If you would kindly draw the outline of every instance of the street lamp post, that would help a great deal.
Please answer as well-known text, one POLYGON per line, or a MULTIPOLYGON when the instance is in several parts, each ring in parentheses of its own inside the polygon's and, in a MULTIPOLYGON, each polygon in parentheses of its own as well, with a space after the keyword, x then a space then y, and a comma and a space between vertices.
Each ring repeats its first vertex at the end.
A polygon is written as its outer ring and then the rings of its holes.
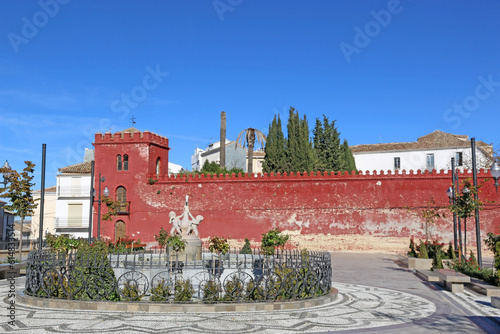
MULTIPOLYGON (((458 250, 458 245, 457 226, 457 219, 456 214, 457 213, 453 212, 453 224, 454 244, 454 249, 455 251, 458 250)), ((447 197, 448 195, 450 205, 455 205, 455 197, 454 184, 453 187, 449 187, 447 191, 447 197)))
POLYGON ((497 162, 495 162, 492 167, 491 166, 490 172, 492 176, 495 181, 495 184, 496 192, 498 192, 498 188, 499 184, 498 182, 500 177, 500 167, 499 167, 497 162))
MULTIPOLYGON (((471 138, 471 154, 472 158, 473 178, 474 200, 477 204, 478 200, 478 190, 477 176, 476 153, 476 149, 475 138, 471 138)), ((480 207, 476 206, 475 211, 475 215, 476 233, 477 255, 478 264, 481 269, 482 267, 482 255, 481 248, 480 225, 479 208, 480 207)))
MULTIPOLYGON (((0 181, 1 184, 3 184, 3 189, 5 189, 7 185, 8 181, 5 174, 7 173, 2 173, 3 179, 3 181, 0 181)), ((6 161, 2 167, 4 169, 9 170, 11 169, 10 164, 9 166, 7 159, 6 161)))
MULTIPOLYGON (((455 162, 455 158, 451 158, 452 180, 452 186, 448 191, 448 196, 450 200, 450 204, 455 205, 456 203, 455 193, 456 189, 455 181, 456 177, 455 162), (451 195, 449 191, 449 190, 451 189, 451 195)), ((458 236, 457 229, 457 216, 455 211, 453 211, 453 218, 454 240, 454 250, 458 250, 457 234, 458 236)))
MULTIPOLYGON (((99 173, 99 177, 98 182, 99 182, 98 189, 99 190, 98 195, 98 214, 97 233, 97 237, 99 241, 100 239, 100 231, 101 211, 101 205, 102 201, 100 195, 101 197, 101 183, 105 181, 105 177, 101 177, 101 173, 99 173)), ((106 186, 102 194, 105 198, 109 196, 109 191, 107 187, 106 186)), ((95 191, 94 189, 94 197, 96 196, 95 191)))
MULTIPOLYGON (((467 219, 465 216, 464 221, 464 251, 465 257, 467 254, 467 228, 466 221, 467 223, 467 219)), ((464 187, 462 191, 464 195, 466 204, 468 201, 467 199, 469 195, 470 197, 470 190, 466 187, 464 187)))

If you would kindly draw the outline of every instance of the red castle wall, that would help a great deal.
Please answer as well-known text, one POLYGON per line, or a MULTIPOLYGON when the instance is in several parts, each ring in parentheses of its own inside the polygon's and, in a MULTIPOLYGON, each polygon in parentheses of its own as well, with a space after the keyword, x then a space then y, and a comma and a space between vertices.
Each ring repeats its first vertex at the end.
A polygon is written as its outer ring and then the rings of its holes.
MULTIPOLYGON (((366 251, 387 251, 404 252, 409 244, 409 237, 424 238, 422 222, 408 207, 423 207, 432 197, 438 206, 448 206, 446 191, 451 184, 451 174, 442 172, 407 174, 355 175, 341 174, 288 175, 236 176, 193 176, 176 178, 165 175, 156 176, 148 159, 155 161, 157 154, 168 154, 168 142, 148 151, 148 141, 100 145, 96 137, 96 172, 106 176, 106 184, 114 197, 115 188, 121 185, 127 188, 127 200, 131 201, 130 215, 119 216, 111 222, 101 222, 101 234, 114 240, 114 221, 121 219, 127 224, 127 235, 152 243, 161 226, 170 231, 167 214, 173 210, 178 216, 182 211, 186 195, 189 195, 190 212, 195 216, 201 214, 205 218, 198 228, 201 238, 205 239, 213 235, 225 236, 235 240, 234 245, 241 245, 244 238, 249 238, 256 246, 261 238, 261 234, 276 226, 291 236, 291 244, 310 249, 366 251), (116 156, 116 150, 128 150, 130 169, 128 173, 116 172, 116 163, 108 161, 116 156), (159 179, 156 183, 150 184, 149 178, 159 179)), ((481 171, 477 174, 479 183, 485 182, 480 195, 481 200, 496 201, 496 204, 487 203, 480 215, 481 236, 483 240, 487 232, 499 233, 500 217, 500 198, 488 173, 481 171)), ((444 242, 453 241, 452 216, 448 210, 444 210, 447 218, 437 219, 436 225, 430 228, 431 235, 444 242)), ((474 218, 467 222, 467 240, 470 247, 475 247, 475 227, 474 218)), ((470 173, 459 174, 461 180, 472 177, 470 173)), ((94 216, 94 232, 98 216, 94 216)))

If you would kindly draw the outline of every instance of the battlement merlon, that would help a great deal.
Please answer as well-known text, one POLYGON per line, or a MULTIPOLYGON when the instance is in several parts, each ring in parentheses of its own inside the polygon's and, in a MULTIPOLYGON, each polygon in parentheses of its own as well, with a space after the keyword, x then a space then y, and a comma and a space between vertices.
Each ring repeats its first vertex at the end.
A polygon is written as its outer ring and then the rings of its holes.
POLYGON ((95 140, 94 145, 105 144, 128 143, 153 143, 163 147, 168 147, 169 142, 168 138, 146 131, 142 132, 139 131, 135 132, 117 132, 113 134, 111 132, 107 132, 104 134, 99 133, 99 132, 95 134, 95 140))

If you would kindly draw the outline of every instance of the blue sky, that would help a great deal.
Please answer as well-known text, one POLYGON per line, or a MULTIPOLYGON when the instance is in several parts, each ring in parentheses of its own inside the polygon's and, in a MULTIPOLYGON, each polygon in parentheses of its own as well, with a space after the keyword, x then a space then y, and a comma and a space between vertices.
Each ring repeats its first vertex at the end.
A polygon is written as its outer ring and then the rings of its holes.
POLYGON ((393 1, 278 1, 234 0, 180 1, 2 0, 0 7, 0 162, 8 161, 14 169, 22 169, 24 159, 37 163, 36 182, 40 186, 41 144, 47 143, 47 186, 55 185, 57 168, 83 161, 84 148, 92 148, 93 133, 122 130, 131 126, 130 117, 136 117, 135 127, 169 137, 171 161, 190 169, 190 158, 196 147, 205 148, 210 141, 218 141, 221 110, 227 113, 227 137, 233 141, 244 128, 253 127, 266 133, 272 118, 279 113, 285 125, 290 105, 308 117, 311 130, 315 119, 325 114, 336 123, 341 134, 351 145, 375 143, 412 141, 435 130, 467 135, 488 143, 499 144, 500 66, 500 1, 393 1))

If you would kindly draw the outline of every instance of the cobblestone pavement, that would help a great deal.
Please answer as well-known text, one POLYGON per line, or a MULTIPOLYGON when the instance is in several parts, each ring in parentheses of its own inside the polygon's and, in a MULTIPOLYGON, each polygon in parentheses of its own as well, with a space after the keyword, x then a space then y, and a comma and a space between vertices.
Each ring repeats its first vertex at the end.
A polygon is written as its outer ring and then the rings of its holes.
MULTIPOLYGON (((395 257, 390 255, 333 253, 334 285, 339 291, 339 296, 334 302, 321 306, 299 310, 267 312, 187 313, 127 313, 96 311, 61 310, 27 307, 19 304, 15 305, 15 326, 9 325, 7 317, 1 319, 0 332, 11 333, 324 333, 328 332, 355 333, 500 333, 500 310, 490 306, 490 298, 466 291, 462 294, 451 294, 436 285, 422 282, 411 271, 400 268, 394 261, 395 257)), ((0 293, 2 300, 2 313, 7 316, 9 283, 5 280, 0 280, 0 293)), ((24 287, 24 278, 16 278, 16 285, 20 290, 24 287)))

